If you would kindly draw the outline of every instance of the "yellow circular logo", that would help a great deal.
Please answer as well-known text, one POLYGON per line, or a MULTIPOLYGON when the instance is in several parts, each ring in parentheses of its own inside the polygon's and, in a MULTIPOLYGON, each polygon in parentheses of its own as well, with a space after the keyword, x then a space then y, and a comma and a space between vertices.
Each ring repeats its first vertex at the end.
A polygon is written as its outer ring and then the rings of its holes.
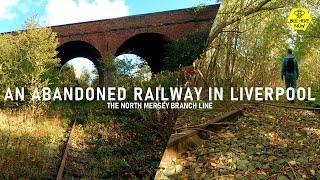
POLYGON ((312 18, 310 14, 306 8, 293 8, 290 13, 288 19, 288 21, 293 29, 296 30, 301 30, 305 31, 308 27, 312 20, 312 18))

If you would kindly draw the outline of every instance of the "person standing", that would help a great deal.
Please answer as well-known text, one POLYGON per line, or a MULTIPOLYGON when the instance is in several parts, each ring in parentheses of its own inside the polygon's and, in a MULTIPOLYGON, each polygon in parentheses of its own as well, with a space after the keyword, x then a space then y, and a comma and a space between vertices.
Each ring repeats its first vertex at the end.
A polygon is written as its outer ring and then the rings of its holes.
MULTIPOLYGON (((297 60, 293 54, 293 53, 292 49, 288 49, 288 54, 283 58, 282 65, 282 71, 281 78, 282 80, 285 79, 286 89, 291 88, 289 87, 296 89, 297 85, 296 81, 299 79, 299 68, 297 60)), ((291 97, 292 95, 293 94, 288 95, 291 97)))

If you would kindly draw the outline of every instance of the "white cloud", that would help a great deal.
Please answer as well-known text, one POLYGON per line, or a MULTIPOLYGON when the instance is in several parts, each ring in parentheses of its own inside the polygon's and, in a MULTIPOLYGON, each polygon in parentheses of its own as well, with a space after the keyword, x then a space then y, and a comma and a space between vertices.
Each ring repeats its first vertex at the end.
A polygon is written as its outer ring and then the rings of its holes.
POLYGON ((18 3, 19 0, 0 0, 0 20, 10 20, 14 18, 17 14, 13 12, 12 11, 13 7, 15 7, 18 3))
POLYGON ((48 0, 45 8, 46 14, 44 20, 50 25, 57 25, 89 21, 103 19, 113 18, 118 17, 125 16, 129 14, 129 7, 125 4, 124 0, 67 0, 48 0))

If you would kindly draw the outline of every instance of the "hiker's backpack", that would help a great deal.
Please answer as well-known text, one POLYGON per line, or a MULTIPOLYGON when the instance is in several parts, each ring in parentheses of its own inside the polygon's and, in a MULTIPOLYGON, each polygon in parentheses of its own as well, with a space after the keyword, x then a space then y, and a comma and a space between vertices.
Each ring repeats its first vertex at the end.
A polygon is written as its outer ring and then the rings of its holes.
POLYGON ((295 67, 294 58, 289 58, 287 61, 286 69, 287 73, 294 73, 295 71, 295 67))

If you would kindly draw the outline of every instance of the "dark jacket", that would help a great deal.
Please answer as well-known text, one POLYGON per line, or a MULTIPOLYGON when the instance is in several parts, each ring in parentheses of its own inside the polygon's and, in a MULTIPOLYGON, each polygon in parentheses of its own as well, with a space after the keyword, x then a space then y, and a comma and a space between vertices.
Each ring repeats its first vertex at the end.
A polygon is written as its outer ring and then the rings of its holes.
POLYGON ((282 69, 282 76, 280 77, 287 76, 293 76, 297 78, 299 77, 299 66, 297 60, 294 56, 289 54, 288 56, 287 54, 287 56, 283 58, 282 69), (294 69, 293 73, 287 72, 288 67, 287 69, 288 60, 290 59, 293 58, 294 65, 295 69, 294 69))

